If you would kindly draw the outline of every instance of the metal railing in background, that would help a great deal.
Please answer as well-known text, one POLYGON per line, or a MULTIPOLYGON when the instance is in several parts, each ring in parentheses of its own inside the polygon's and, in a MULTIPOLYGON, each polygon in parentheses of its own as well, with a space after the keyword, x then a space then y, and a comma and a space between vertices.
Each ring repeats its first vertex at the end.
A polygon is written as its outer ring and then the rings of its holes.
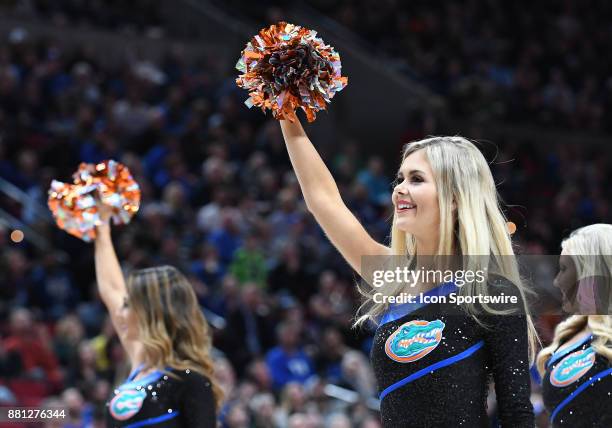
MULTIPOLYGON (((395 87, 402 94, 402 88, 414 93, 415 97, 405 102, 403 106, 414 106, 419 104, 423 110, 429 109, 436 112, 442 119, 440 125, 440 131, 450 135, 459 134, 474 138, 479 137, 471 134, 476 127, 487 139, 509 138, 520 141, 528 139, 535 141, 539 144, 548 145, 557 143, 570 144, 585 144, 592 145, 605 144, 609 143, 609 137, 600 134, 575 130, 570 131, 551 129, 536 125, 513 123, 507 123, 497 120, 484 120, 475 117, 465 118, 454 117, 447 112, 447 101, 442 97, 429 90, 424 84, 419 83, 419 79, 415 72, 411 70, 408 64, 402 62, 401 67, 391 58, 375 54, 375 49, 368 40, 361 37, 337 21, 324 15, 303 1, 293 3, 292 12, 297 22, 312 22, 313 28, 322 29, 333 34, 338 41, 342 41, 343 49, 362 60, 364 64, 371 68, 377 68, 379 72, 388 77, 393 86, 390 93, 389 103, 392 102, 395 87)), ((381 123, 372 120, 368 122, 375 124, 376 128, 380 128, 381 123)), ((401 122, 406 120, 406 115, 398 117, 394 116, 401 122)), ((380 109, 381 111, 388 112, 388 110, 380 109)), ((359 133, 354 135, 363 135, 359 133)))
POLYGON ((353 390, 349 389, 333 384, 327 384, 324 389, 324 393, 329 397, 337 399, 342 401, 348 404, 355 404, 361 401, 364 401, 364 403, 370 410, 380 411, 380 400, 376 398, 372 397, 365 399, 357 392, 353 390))
MULTIPOLYGON (((434 111, 440 119, 438 131, 451 135, 459 134, 478 139, 479 135, 472 135, 476 129, 484 138, 495 141, 504 138, 509 138, 517 141, 532 140, 544 146, 558 143, 595 145, 608 143, 610 138, 599 134, 573 130, 573 131, 550 129, 535 125, 502 122, 498 120, 483 120, 477 117, 463 118, 455 117, 447 112, 447 101, 419 82, 418 76, 403 62, 400 69, 391 58, 378 54, 368 40, 361 37, 337 21, 321 13, 303 1, 292 3, 292 19, 305 25, 309 25, 330 37, 341 52, 344 66, 344 57, 352 66, 353 57, 361 62, 346 73, 355 85, 362 85, 371 87, 367 104, 374 106, 360 124, 371 124, 378 130, 390 125, 395 130, 398 126, 407 125, 407 109, 418 105, 420 109, 434 111), (372 74, 370 79, 363 79, 361 73, 364 69, 368 74, 372 70, 376 70, 382 78, 372 74), (376 106, 385 104, 399 107, 396 112, 376 106), (381 91, 384 95, 382 104, 379 100, 381 91)), ((357 129, 352 129, 355 135, 368 135, 357 129)), ((351 109, 357 105, 351 101, 351 109)), ((378 151, 381 145, 376 144, 378 151)))
POLYGON ((71 47, 85 47, 101 53, 97 59, 101 65, 111 66, 128 62, 147 61, 160 61, 167 52, 179 48, 187 59, 196 59, 205 55, 215 57, 223 54, 225 50, 222 46, 197 40, 168 38, 163 36, 153 37, 142 34, 132 34, 128 35, 114 32, 110 30, 88 27, 57 26, 48 21, 29 18, 9 18, 0 15, 0 40, 7 40, 12 32, 18 31, 29 40, 36 42, 40 39, 48 39, 62 46, 71 47))
MULTIPOLYGON (((336 23, 317 12, 299 5, 288 5, 287 20, 317 30, 325 42, 334 46, 341 55, 343 74, 349 77, 349 84, 333 101, 327 111, 319 113, 315 122, 308 125, 309 136, 324 153, 350 135, 359 135, 364 152, 397 155, 400 149, 400 136, 403 131, 408 111, 416 105, 426 105, 428 109, 442 101, 423 86, 397 73, 367 53, 336 23)), ((167 3, 164 18, 171 34, 177 34, 183 37, 196 37, 202 40, 224 44, 227 52, 228 73, 239 74, 233 68, 248 40, 257 33, 261 25, 235 16, 208 1, 181 0, 180 5, 167 3)))
POLYGON ((0 177, 0 192, 4 193, 8 197, 21 203, 24 208, 28 210, 28 217, 32 219, 32 222, 36 222, 40 221, 44 223, 49 223, 52 221, 50 212, 47 208, 43 206, 18 187, 3 178, 0 177))
POLYGON ((30 242, 39 249, 43 251, 49 251, 51 247, 50 243, 41 235, 20 220, 13 216, 2 208, 0 208, 0 222, 6 229, 18 230, 22 231, 24 235, 24 239, 30 242))
POLYGON ((45 226, 53 224, 53 220, 49 210, 15 185, 0 177, 0 193, 9 199, 21 205, 26 212, 29 219, 27 223, 21 219, 17 218, 5 210, 0 207, 0 223, 8 229, 23 231, 24 239, 31 243, 41 251, 48 251, 53 250, 60 261, 68 261, 68 256, 65 252, 55 249, 45 236, 38 232, 34 226, 39 224, 45 226))
MULTIPOLYGON (((408 113, 415 110, 430 111, 437 119, 436 131, 450 135, 458 134, 473 138, 484 138, 494 141, 506 139, 517 141, 531 140, 541 145, 578 143, 592 145, 606 143, 610 138, 600 134, 575 130, 570 131, 546 128, 541 126, 484 119, 480 117, 456 117, 448 112, 446 99, 429 89, 410 68, 408 64, 402 63, 401 67, 391 58, 378 53, 368 40, 363 38, 337 21, 323 14, 303 1, 296 1, 286 5, 286 21, 316 29, 321 37, 340 52, 343 66, 343 75, 349 76, 349 85, 333 101, 328 111, 318 115, 316 122, 309 126, 309 133, 317 143, 338 144, 340 136, 358 136, 360 145, 365 153, 375 153, 396 159, 404 142, 400 140, 403 128, 411 126, 408 113)), ((196 21, 206 17, 206 21, 215 20, 214 36, 219 40, 228 33, 234 41, 228 47, 234 54, 235 60, 249 37, 255 34, 261 25, 251 22, 243 15, 239 18, 206 1, 181 0, 187 8, 173 8, 181 9, 196 21)), ((209 25, 203 24, 191 35, 201 34, 211 38, 209 25)))
POLYGON ((208 323, 214 328, 218 330, 221 330, 227 327, 227 322, 225 318, 217 314, 206 308, 202 307, 202 310, 208 323))
MULTIPOLYGON (((378 153, 384 155, 385 150, 395 158, 399 154, 401 130, 408 125, 408 112, 415 108, 434 111, 439 119, 438 132, 464 135, 474 138, 496 139, 505 137, 520 140, 527 138, 540 143, 572 143, 601 144, 610 139, 590 132, 555 130, 541 127, 474 118, 458 118, 448 115, 444 98, 431 91, 409 72, 409 65, 403 64, 400 71, 392 58, 377 55, 369 42, 335 20, 314 9, 302 0, 287 4, 287 20, 317 29, 323 38, 338 49, 342 57, 345 75, 349 76, 349 86, 335 99, 329 110, 319 115, 317 121, 309 127, 309 132, 318 142, 337 145, 344 136, 358 136, 365 153, 378 153)), ((62 44, 91 46, 103 51, 102 62, 124 61, 128 58, 157 60, 169 49, 179 45, 188 57, 206 55, 216 59, 225 72, 237 73, 233 67, 248 38, 255 34, 261 25, 236 16, 207 0, 181 0, 177 2, 159 2, 164 29, 159 34, 132 32, 128 34, 86 26, 57 25, 51 20, 14 13, 6 13, 0 16, 0 37, 6 39, 10 31, 18 27, 33 37, 46 36, 62 44)))
POLYGON ((401 136, 408 124, 407 120, 409 113, 417 108, 426 111, 440 111, 445 109, 444 99, 434 93, 424 85, 398 72, 375 53, 368 42, 357 36, 351 31, 334 20, 312 8, 302 1, 292 4, 289 19, 293 22, 316 30, 320 36, 340 53, 342 62, 342 74, 348 76, 349 85, 334 99, 330 108, 348 135, 359 136, 359 142, 365 153, 378 155, 395 160, 400 154, 402 146, 401 136))

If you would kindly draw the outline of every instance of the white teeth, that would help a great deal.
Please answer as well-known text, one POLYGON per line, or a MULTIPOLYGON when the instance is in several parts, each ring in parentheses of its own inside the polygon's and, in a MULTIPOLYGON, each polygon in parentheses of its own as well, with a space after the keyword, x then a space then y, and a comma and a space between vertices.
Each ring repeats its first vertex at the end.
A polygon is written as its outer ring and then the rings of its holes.
POLYGON ((398 204, 398 209, 410 209, 415 207, 415 206, 411 204, 407 204, 402 203, 398 204))

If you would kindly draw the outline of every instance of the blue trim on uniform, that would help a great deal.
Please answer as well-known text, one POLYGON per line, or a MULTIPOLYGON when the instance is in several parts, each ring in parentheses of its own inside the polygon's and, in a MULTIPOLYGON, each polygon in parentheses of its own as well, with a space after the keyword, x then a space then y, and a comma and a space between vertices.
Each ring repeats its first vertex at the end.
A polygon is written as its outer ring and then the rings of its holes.
POLYGON ((552 422, 558 413, 570 402, 575 398, 582 392, 590 385, 604 377, 612 373, 612 368, 610 368, 605 370, 594 375, 591 379, 587 381, 582 384, 567 397, 555 408, 550 417, 550 422, 552 422))
POLYGON ((530 368, 530 373, 531 377, 538 385, 542 385, 542 378, 539 373, 537 369, 537 365, 535 364, 533 364, 530 368))
POLYGON ((141 364, 135 368, 129 375, 125 382, 129 382, 133 380, 136 375, 144 368, 144 364, 141 364))
MULTIPOLYGON (((144 386, 159 379, 165 373, 160 370, 156 370, 137 380, 133 380, 136 375, 144 368, 144 363, 135 368, 132 372, 124 382, 116 388, 120 390, 127 389, 131 389, 140 386, 144 386)), ((170 371, 172 367, 165 367, 166 371, 170 371)))
POLYGON ((140 386, 144 386, 151 382, 158 380, 162 376, 163 372, 158 370, 152 372, 141 378, 136 380, 129 380, 120 385, 117 389, 121 389, 132 388, 140 386))
POLYGON ((393 391, 413 381, 430 373, 431 372, 453 364, 472 355, 484 345, 484 340, 481 340, 464 351, 451 357, 440 361, 424 368, 391 385, 382 391, 379 398, 382 401, 384 397, 393 391))
MULTIPOLYGON (((396 304, 395 305, 391 304, 388 309, 384 314, 379 324, 378 328, 387 323, 392 322, 403 317, 408 314, 415 311, 420 308, 428 305, 429 303, 418 302, 413 303, 407 302, 406 303, 396 304)), ((424 293, 423 296, 445 296, 458 289, 458 287, 452 282, 446 282, 424 293)))
POLYGON ((133 423, 125 426, 124 428, 136 428, 140 427, 154 424, 168 420, 173 418, 179 415, 181 413, 178 411, 174 411, 157 417, 151 418, 133 423))
POLYGON ((593 338, 592 333, 590 335, 566 348, 561 350, 561 352, 558 352, 559 348, 553 353, 547 363, 547 368, 551 366, 553 363, 584 344, 593 338))

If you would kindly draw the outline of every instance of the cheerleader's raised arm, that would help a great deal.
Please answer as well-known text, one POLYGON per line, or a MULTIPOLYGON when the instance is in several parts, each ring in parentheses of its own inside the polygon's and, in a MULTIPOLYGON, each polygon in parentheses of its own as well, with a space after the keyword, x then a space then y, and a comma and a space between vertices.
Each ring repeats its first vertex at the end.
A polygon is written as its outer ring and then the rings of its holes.
POLYGON ((303 129, 298 119, 293 123, 287 120, 280 121, 282 131, 292 165, 300 185, 307 207, 332 243, 357 273, 361 273, 361 256, 366 255, 387 255, 391 254, 391 249, 375 241, 368 233, 344 203, 334 178, 303 129))
POLYGON ((363 255, 386 255, 390 253, 390 249, 378 243, 370 236, 344 203, 334 179, 305 133, 296 115, 296 110, 303 110, 309 122, 315 121, 317 111, 324 110, 333 97, 347 85, 348 78, 341 75, 341 66, 339 54, 319 37, 316 31, 285 22, 280 22, 263 29, 247 43, 236 65, 241 74, 236 80, 238 86, 249 91, 249 97, 245 102, 248 107, 260 107, 263 111, 271 110, 273 116, 280 121, 283 134, 290 158, 308 208, 333 244, 347 261, 358 273, 362 274, 361 259, 363 255))
POLYGON ((96 237, 94 246, 95 250, 94 256, 97 287, 101 298, 109 313, 115 329, 131 361, 134 361, 137 345, 135 341, 128 338, 119 322, 119 312, 126 303, 127 295, 125 280, 112 242, 110 220, 112 209, 109 207, 101 206, 100 211, 100 217, 103 224, 96 226, 96 237))

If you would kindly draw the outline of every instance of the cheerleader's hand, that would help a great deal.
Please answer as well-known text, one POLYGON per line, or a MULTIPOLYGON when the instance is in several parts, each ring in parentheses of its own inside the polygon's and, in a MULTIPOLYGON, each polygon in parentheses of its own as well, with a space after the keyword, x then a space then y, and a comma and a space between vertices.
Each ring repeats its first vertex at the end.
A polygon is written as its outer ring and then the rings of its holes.
POLYGON ((98 211, 101 222, 105 225, 110 225, 110 220, 114 212, 114 208, 108 205, 102 203, 98 203, 98 211))
POLYGON ((98 229, 103 228, 109 228, 111 222, 111 218, 115 212, 115 208, 109 205, 102 203, 100 195, 95 196, 97 203, 98 213, 100 221, 100 225, 97 225, 98 229))

